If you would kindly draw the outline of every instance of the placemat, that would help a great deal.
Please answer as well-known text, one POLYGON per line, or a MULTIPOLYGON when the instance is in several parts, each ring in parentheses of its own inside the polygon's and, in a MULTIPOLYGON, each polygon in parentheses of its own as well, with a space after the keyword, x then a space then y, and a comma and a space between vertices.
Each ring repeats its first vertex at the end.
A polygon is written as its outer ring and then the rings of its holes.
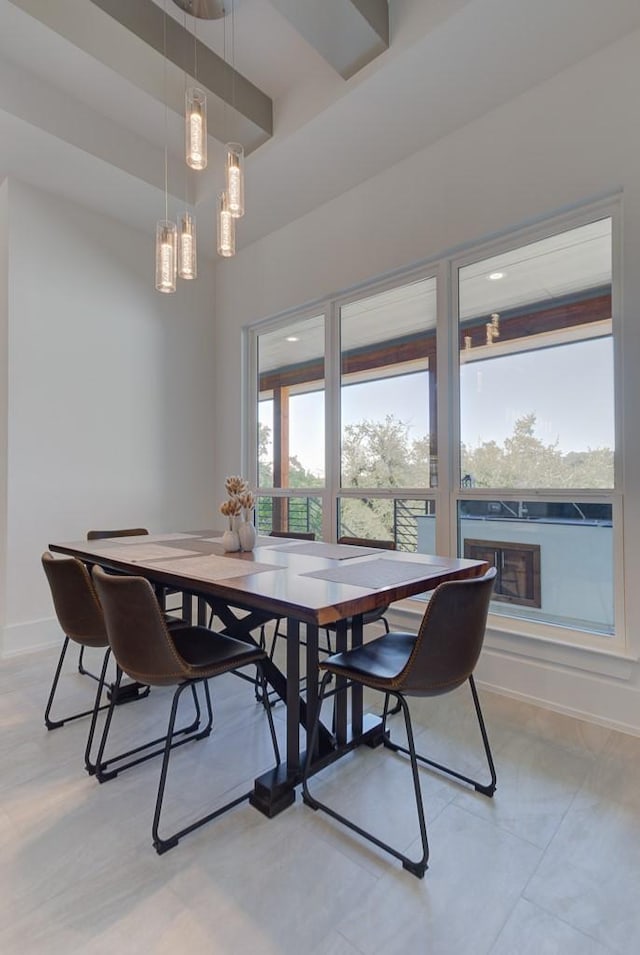
POLYGON ((428 575, 428 565, 405 561, 398 561, 379 558, 371 561, 355 563, 306 573, 301 575, 328 580, 334 582, 354 585, 374 590, 425 577, 428 575))
POLYGON ((122 546, 110 546, 107 552, 110 557, 129 562, 147 561, 169 557, 186 557, 199 553, 196 551, 150 543, 146 543, 145 537, 145 543, 129 544, 122 546))
POLYGON ((178 573, 191 578, 209 581, 214 581, 228 578, 245 576, 270 571, 280 571, 284 568, 277 565, 259 563, 254 561, 236 559, 229 557, 213 555, 200 555, 195 557, 187 557, 176 560, 153 560, 153 567, 172 573, 178 573))
POLYGON ((175 533, 165 533, 125 536, 120 536, 112 538, 104 538, 95 543, 107 544, 111 542, 117 545, 125 544, 158 543, 191 539, 197 539, 199 535, 188 533, 177 532, 175 533))
POLYGON ((287 544, 273 545, 273 549, 277 549, 281 553, 290 553, 316 557, 344 560, 359 557, 368 557, 385 552, 381 549, 351 545, 343 545, 321 542, 304 541, 287 544))

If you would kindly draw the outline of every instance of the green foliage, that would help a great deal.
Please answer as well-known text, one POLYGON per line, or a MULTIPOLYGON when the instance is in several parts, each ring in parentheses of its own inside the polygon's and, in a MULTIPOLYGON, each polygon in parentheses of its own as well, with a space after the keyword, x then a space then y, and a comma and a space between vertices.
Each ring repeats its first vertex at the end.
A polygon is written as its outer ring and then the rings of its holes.
MULTIPOLYGON (((584 451, 563 453, 556 442, 546 445, 535 435, 536 415, 531 412, 515 421, 513 432, 501 446, 494 441, 483 442, 476 447, 461 446, 461 469, 471 485, 481 488, 586 488, 613 488, 613 451, 608 448, 588 449, 584 451)), ((365 420, 345 427, 342 451, 342 484, 349 488, 428 488, 430 455, 429 438, 410 440, 408 424, 388 414, 383 421, 365 420)), ((372 538, 395 537, 393 501, 381 498, 342 498, 339 533, 372 538)), ((304 467, 296 457, 290 457, 289 486, 300 488, 321 487, 325 482, 304 467)), ((270 431, 266 426, 261 426, 259 439, 260 459, 260 487, 272 486, 273 475, 271 462, 267 460, 270 431)))
POLYGON ((342 451, 342 471, 343 487, 428 487, 429 438, 409 441, 409 426, 392 415, 386 415, 384 422, 365 420, 353 425, 347 425, 344 432, 342 451))
POLYGON ((589 449, 585 451, 563 453, 558 447, 558 441, 546 445, 535 435, 536 415, 531 413, 520 418, 515 422, 513 434, 505 440, 503 448, 494 441, 484 443, 473 449, 463 445, 461 451, 461 466, 463 475, 469 474, 475 487, 494 488, 613 488, 613 451, 608 448, 589 449))

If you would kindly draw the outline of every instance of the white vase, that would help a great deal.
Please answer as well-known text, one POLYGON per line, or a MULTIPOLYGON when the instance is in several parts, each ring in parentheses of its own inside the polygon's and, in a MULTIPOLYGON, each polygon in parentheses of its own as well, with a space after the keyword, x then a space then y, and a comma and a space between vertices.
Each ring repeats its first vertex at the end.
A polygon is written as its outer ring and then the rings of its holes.
POLYGON ((252 551, 255 547, 257 536, 256 529, 253 523, 248 521, 243 521, 238 528, 238 534, 241 551, 252 551))
POLYGON ((236 530, 228 529, 223 532, 221 542, 225 552, 236 552, 240 550, 240 541, 238 532, 236 530))

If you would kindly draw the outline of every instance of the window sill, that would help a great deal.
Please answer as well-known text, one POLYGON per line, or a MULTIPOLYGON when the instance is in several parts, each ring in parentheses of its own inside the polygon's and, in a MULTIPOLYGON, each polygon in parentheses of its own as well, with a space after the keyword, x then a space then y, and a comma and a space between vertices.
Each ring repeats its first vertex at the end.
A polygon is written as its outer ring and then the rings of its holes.
MULTIPOLYGON (((484 647, 496 652, 547 663, 570 669, 577 669, 623 681, 630 681, 637 673, 639 656, 622 647, 617 640, 613 646, 587 645, 590 635, 566 630, 566 638, 562 638, 563 628, 554 628, 558 633, 557 637, 535 631, 535 624, 490 613, 484 647), (581 638, 586 642, 579 646, 575 641, 581 638), (575 640, 569 638, 575 634, 575 640)), ((424 606, 417 606, 413 600, 405 600, 393 605, 387 616, 392 627, 399 627, 416 631, 424 613, 424 606)))

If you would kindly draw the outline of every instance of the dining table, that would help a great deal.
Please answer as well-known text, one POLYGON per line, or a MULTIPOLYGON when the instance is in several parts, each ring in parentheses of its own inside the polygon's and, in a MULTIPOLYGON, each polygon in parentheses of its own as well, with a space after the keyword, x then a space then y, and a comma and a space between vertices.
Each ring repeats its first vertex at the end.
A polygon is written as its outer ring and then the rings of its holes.
MULTIPOLYGON (((286 754, 281 763, 256 779, 250 802, 265 815, 272 817, 294 803, 307 753, 307 732, 312 726, 318 704, 319 671, 318 630, 333 624, 337 653, 363 643, 363 614, 385 605, 432 591, 440 583, 483 575, 488 569, 487 562, 326 542, 259 536, 253 551, 225 553, 220 530, 151 533, 145 536, 49 543, 52 552, 76 557, 89 567, 97 565, 117 573, 132 574, 148 579, 162 601, 165 589, 179 590, 188 597, 183 606, 200 626, 215 620, 214 630, 257 645, 261 628, 274 619, 286 618, 286 661, 283 668, 267 657, 263 665, 267 681, 286 706, 286 754), (301 692, 301 647, 305 648, 306 693, 301 692)), ((363 691, 339 678, 336 683, 331 722, 321 721, 318 739, 310 764, 313 773, 361 744, 380 745, 383 731, 381 716, 364 712, 363 691)))

